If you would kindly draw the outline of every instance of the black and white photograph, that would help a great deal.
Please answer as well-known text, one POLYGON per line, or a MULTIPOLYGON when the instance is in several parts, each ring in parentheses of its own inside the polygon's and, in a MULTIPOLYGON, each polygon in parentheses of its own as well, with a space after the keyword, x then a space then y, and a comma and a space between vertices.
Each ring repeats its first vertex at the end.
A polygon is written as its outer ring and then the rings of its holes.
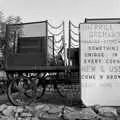
POLYGON ((120 1, 118 0, 45 0, 0 0, 0 120, 120 120, 120 47, 120 1))

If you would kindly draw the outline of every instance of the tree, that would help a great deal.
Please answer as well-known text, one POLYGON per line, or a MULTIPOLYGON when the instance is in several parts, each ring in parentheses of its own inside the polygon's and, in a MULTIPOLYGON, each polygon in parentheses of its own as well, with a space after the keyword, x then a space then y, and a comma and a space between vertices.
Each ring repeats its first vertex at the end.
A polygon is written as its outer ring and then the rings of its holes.
POLYGON ((2 11, 0 11, 0 22, 1 24, 4 20, 4 15, 2 11))
POLYGON ((20 16, 8 16, 6 20, 6 23, 9 24, 16 24, 21 23, 22 20, 20 16))
POLYGON ((5 18, 4 15, 4 14, 1 10, 0 13, 0 48, 3 46, 5 38, 6 28, 6 24, 16 24, 21 23, 22 20, 20 16, 9 16, 5 18))

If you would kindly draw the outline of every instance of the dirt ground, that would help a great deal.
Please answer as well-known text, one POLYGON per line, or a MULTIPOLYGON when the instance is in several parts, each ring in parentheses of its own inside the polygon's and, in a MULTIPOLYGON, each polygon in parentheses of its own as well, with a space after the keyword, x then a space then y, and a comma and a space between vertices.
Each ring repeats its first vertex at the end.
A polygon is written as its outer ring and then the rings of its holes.
MULTIPOLYGON (((70 95, 68 95, 69 97, 68 98, 62 97, 55 91, 54 90, 52 91, 46 91, 44 95, 38 100, 34 101, 38 103, 40 102, 45 103, 47 103, 61 105, 76 106, 80 107, 81 103, 80 105, 80 97, 79 96, 75 97, 72 99, 70 95)), ((2 94, 0 96, 0 105, 3 104, 7 104, 5 103, 10 104, 11 104, 9 101, 6 93, 2 94)))

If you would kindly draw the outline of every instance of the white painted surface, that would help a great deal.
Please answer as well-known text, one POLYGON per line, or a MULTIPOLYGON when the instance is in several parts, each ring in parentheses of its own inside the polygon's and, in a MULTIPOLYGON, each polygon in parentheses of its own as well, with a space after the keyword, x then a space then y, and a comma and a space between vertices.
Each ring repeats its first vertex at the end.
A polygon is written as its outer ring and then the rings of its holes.
POLYGON ((81 72, 82 92, 82 98, 85 104, 88 105, 100 104, 101 105, 120 105, 120 92, 119 94, 120 88, 120 24, 81 24, 80 28, 81 34, 81 72), (88 53, 93 53, 91 56, 88 56, 88 53), (93 55, 93 54, 97 54, 97 56, 93 55), (93 60, 93 62, 90 61, 93 60))

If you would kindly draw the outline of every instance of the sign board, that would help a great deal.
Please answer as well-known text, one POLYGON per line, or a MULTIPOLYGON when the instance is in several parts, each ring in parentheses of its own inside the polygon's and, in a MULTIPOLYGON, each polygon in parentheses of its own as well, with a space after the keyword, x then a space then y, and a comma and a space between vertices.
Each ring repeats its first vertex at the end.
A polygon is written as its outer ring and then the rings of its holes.
POLYGON ((45 21, 41 21, 43 22, 33 22, 29 23, 15 24, 8 24, 7 29, 8 35, 10 36, 14 36, 14 34, 15 32, 19 34, 19 37, 45 37, 47 33, 47 22, 45 21))
POLYGON ((116 106, 120 105, 120 24, 87 24, 83 23, 85 24, 80 24, 81 46, 80 57, 81 57, 80 61, 81 61, 80 65, 81 73, 81 94, 83 102, 87 105, 92 105, 96 104, 103 105, 111 105, 116 106))
POLYGON ((92 18, 94 19, 90 18, 85 18, 85 23, 90 23, 88 24, 95 23, 120 23, 120 18, 92 18))
POLYGON ((45 32, 47 32, 46 27, 46 22, 41 22, 39 23, 25 24, 21 26, 22 34, 21 33, 22 37, 45 37, 47 33, 45 32))

